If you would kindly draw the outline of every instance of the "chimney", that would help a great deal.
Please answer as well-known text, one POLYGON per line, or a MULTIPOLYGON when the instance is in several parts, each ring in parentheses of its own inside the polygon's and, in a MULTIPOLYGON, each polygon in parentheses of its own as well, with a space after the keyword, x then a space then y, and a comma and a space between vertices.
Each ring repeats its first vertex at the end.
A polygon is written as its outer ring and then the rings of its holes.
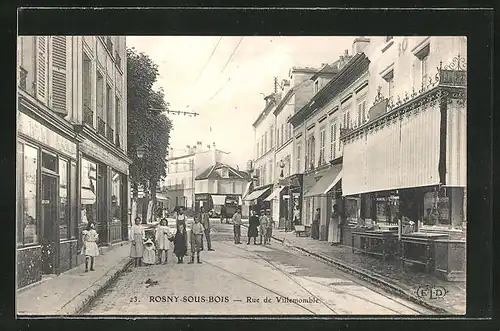
POLYGON ((370 39, 362 36, 361 37, 357 37, 353 42, 352 49, 352 53, 355 54, 363 52, 370 42, 370 39))

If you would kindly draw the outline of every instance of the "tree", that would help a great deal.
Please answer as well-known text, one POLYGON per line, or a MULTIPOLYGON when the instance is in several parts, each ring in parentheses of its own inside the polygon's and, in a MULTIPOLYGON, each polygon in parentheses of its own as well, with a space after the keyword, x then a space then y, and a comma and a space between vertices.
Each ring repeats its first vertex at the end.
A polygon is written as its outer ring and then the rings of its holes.
MULTIPOLYGON (((137 201, 139 185, 143 187, 145 192, 149 191, 154 207, 156 203, 156 186, 158 181, 165 176, 166 160, 172 127, 170 119, 165 115, 169 105, 165 100, 165 93, 161 88, 155 91, 153 87, 159 74, 158 67, 147 54, 138 52, 133 48, 127 50, 127 111, 128 155, 133 161, 130 167, 131 185, 134 200, 137 201), (142 146, 146 147, 146 153, 141 159, 137 155, 137 149, 142 146)), ((146 208, 143 208, 143 222, 146 218, 146 208)), ((149 201, 145 199, 146 206, 149 201)))

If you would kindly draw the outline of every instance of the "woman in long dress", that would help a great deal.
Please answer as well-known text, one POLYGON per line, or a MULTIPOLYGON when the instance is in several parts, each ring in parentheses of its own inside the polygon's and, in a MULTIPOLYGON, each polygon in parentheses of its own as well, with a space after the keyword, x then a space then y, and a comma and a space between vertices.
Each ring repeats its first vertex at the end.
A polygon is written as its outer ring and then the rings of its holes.
POLYGON ((330 219, 328 230, 328 241, 333 247, 333 245, 337 245, 339 242, 339 220, 340 220, 338 211, 337 210, 337 205, 333 205, 333 211, 331 216, 330 219))
POLYGON ((159 252, 159 260, 158 264, 167 264, 168 256, 168 252, 171 247, 171 241, 168 239, 174 236, 173 235, 170 230, 168 226, 168 221, 164 217, 160 222, 160 223, 157 227, 156 232, 156 236, 157 248, 159 252))
POLYGON ((129 239, 131 243, 130 257, 135 259, 135 267, 142 265, 142 260, 144 249, 144 242, 146 239, 144 227, 141 224, 141 218, 136 216, 135 221, 135 225, 132 226, 130 230, 129 239))
POLYGON ((83 239, 83 247, 82 252, 85 256, 85 272, 88 272, 88 266, 89 258, 91 263, 90 267, 90 271, 94 271, 94 258, 99 255, 99 250, 97 244, 98 238, 99 236, 95 229, 94 223, 89 223, 86 230, 82 231, 83 239))
POLYGON ((174 253, 177 257, 178 261, 177 263, 183 263, 183 257, 186 255, 187 251, 186 229, 185 225, 182 224, 177 226, 177 230, 175 234, 174 241, 174 253))
POLYGON ((251 215, 249 219, 249 224, 248 231, 247 236, 248 234, 248 240, 247 244, 250 244, 251 237, 252 239, 253 237, 254 245, 256 245, 256 240, 258 236, 258 228, 260 224, 259 221, 259 217, 256 215, 254 210, 251 210, 251 215))

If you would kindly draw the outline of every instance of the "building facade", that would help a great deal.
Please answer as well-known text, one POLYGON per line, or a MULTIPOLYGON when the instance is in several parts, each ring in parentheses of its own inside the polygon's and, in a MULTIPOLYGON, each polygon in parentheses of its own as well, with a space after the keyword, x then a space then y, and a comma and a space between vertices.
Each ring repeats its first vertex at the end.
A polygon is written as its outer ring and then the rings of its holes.
POLYGON ((42 274, 60 273, 81 263, 81 231, 91 222, 95 223, 100 236, 99 245, 106 245, 126 238, 128 226, 128 168, 131 161, 126 155, 126 48, 125 37, 103 36, 23 36, 18 38, 18 106, 17 179, 20 184, 17 188, 17 286, 22 287, 41 279, 42 274))
POLYGON ((169 152, 169 158, 167 161, 167 173, 163 188, 166 192, 166 196, 169 201, 170 206, 183 206, 191 210, 194 208, 195 196, 195 178, 209 167, 219 162, 224 162, 229 154, 228 153, 217 149, 215 143, 211 145, 203 146, 202 142, 198 141, 196 145, 186 147, 185 151, 174 151, 172 148, 169 152))

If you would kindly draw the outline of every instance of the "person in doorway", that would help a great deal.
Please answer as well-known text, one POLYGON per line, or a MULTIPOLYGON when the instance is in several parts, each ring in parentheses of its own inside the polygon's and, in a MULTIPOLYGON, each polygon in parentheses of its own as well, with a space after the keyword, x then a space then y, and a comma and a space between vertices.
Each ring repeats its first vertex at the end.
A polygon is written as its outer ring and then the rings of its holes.
MULTIPOLYGON (((205 210, 203 206, 201 207, 200 216, 200 223, 203 225, 204 229, 205 239, 206 239, 208 251, 214 251, 214 249, 212 249, 210 233, 211 228, 210 225, 210 220, 209 215, 205 210)), ((203 239, 201 245, 201 250, 203 250, 203 239)))
POLYGON ((336 204, 334 204, 333 207, 332 216, 331 214, 328 230, 328 242, 333 246, 339 244, 340 240, 339 238, 340 228, 340 216, 336 204))
POLYGON ((90 271, 94 271, 94 258, 99 255, 99 250, 97 244, 98 238, 99 236, 95 229, 94 223, 89 223, 86 229, 82 232, 83 238, 83 247, 82 252, 85 257, 85 272, 89 271, 88 267, 88 263, 90 259, 90 271))
POLYGON ((157 226, 155 240, 156 238, 158 253, 158 258, 159 256, 158 264, 167 264, 168 257, 168 253, 171 246, 171 238, 173 238, 173 235, 170 230, 168 226, 168 222, 166 218, 162 218, 159 225, 157 226))
POLYGON ((267 232, 269 224, 269 220, 267 216, 266 215, 265 210, 263 210, 262 209, 261 214, 262 215, 259 220, 260 225, 259 229, 260 239, 260 245, 265 244, 263 245, 267 244, 267 232), (264 239, 264 243, 263 243, 263 239, 264 239))
POLYGON ((232 218, 232 220, 234 231, 234 243, 237 244, 241 244, 240 238, 241 236, 241 226, 242 222, 241 215, 241 210, 238 208, 234 214, 232 218))
POLYGON ((179 264, 183 263, 183 259, 186 254, 187 250, 187 233, 185 224, 179 224, 181 225, 177 225, 177 228, 174 239, 174 253, 177 257, 178 261, 177 263, 179 264))
POLYGON ((320 215, 320 208, 317 208, 316 211, 312 224, 311 229, 311 237, 314 239, 319 239, 319 233, 320 215))
POLYGON ((130 230, 129 237, 130 243, 131 241, 130 257, 134 259, 135 267, 142 266, 142 259, 144 251, 144 242, 146 239, 144 227, 141 225, 142 221, 140 217, 135 217, 135 225, 132 226, 130 230))
POLYGON ((251 209, 251 215, 249 219, 249 225, 247 234, 248 236, 248 240, 247 245, 250 244, 250 241, 252 237, 255 245, 258 234, 259 221, 259 217, 256 215, 255 210, 251 209))
POLYGON ((191 234, 191 258, 189 264, 193 264, 194 262, 194 255, 196 252, 197 263, 201 265, 200 257, 201 245, 203 237, 204 231, 205 230, 203 226, 198 218, 195 218, 194 222, 196 222, 192 225, 191 234))
POLYGON ((274 221, 271 214, 271 210, 269 208, 267 211, 268 222, 268 226, 266 232, 266 242, 269 246, 271 243, 272 233, 275 221, 274 223, 274 221))

